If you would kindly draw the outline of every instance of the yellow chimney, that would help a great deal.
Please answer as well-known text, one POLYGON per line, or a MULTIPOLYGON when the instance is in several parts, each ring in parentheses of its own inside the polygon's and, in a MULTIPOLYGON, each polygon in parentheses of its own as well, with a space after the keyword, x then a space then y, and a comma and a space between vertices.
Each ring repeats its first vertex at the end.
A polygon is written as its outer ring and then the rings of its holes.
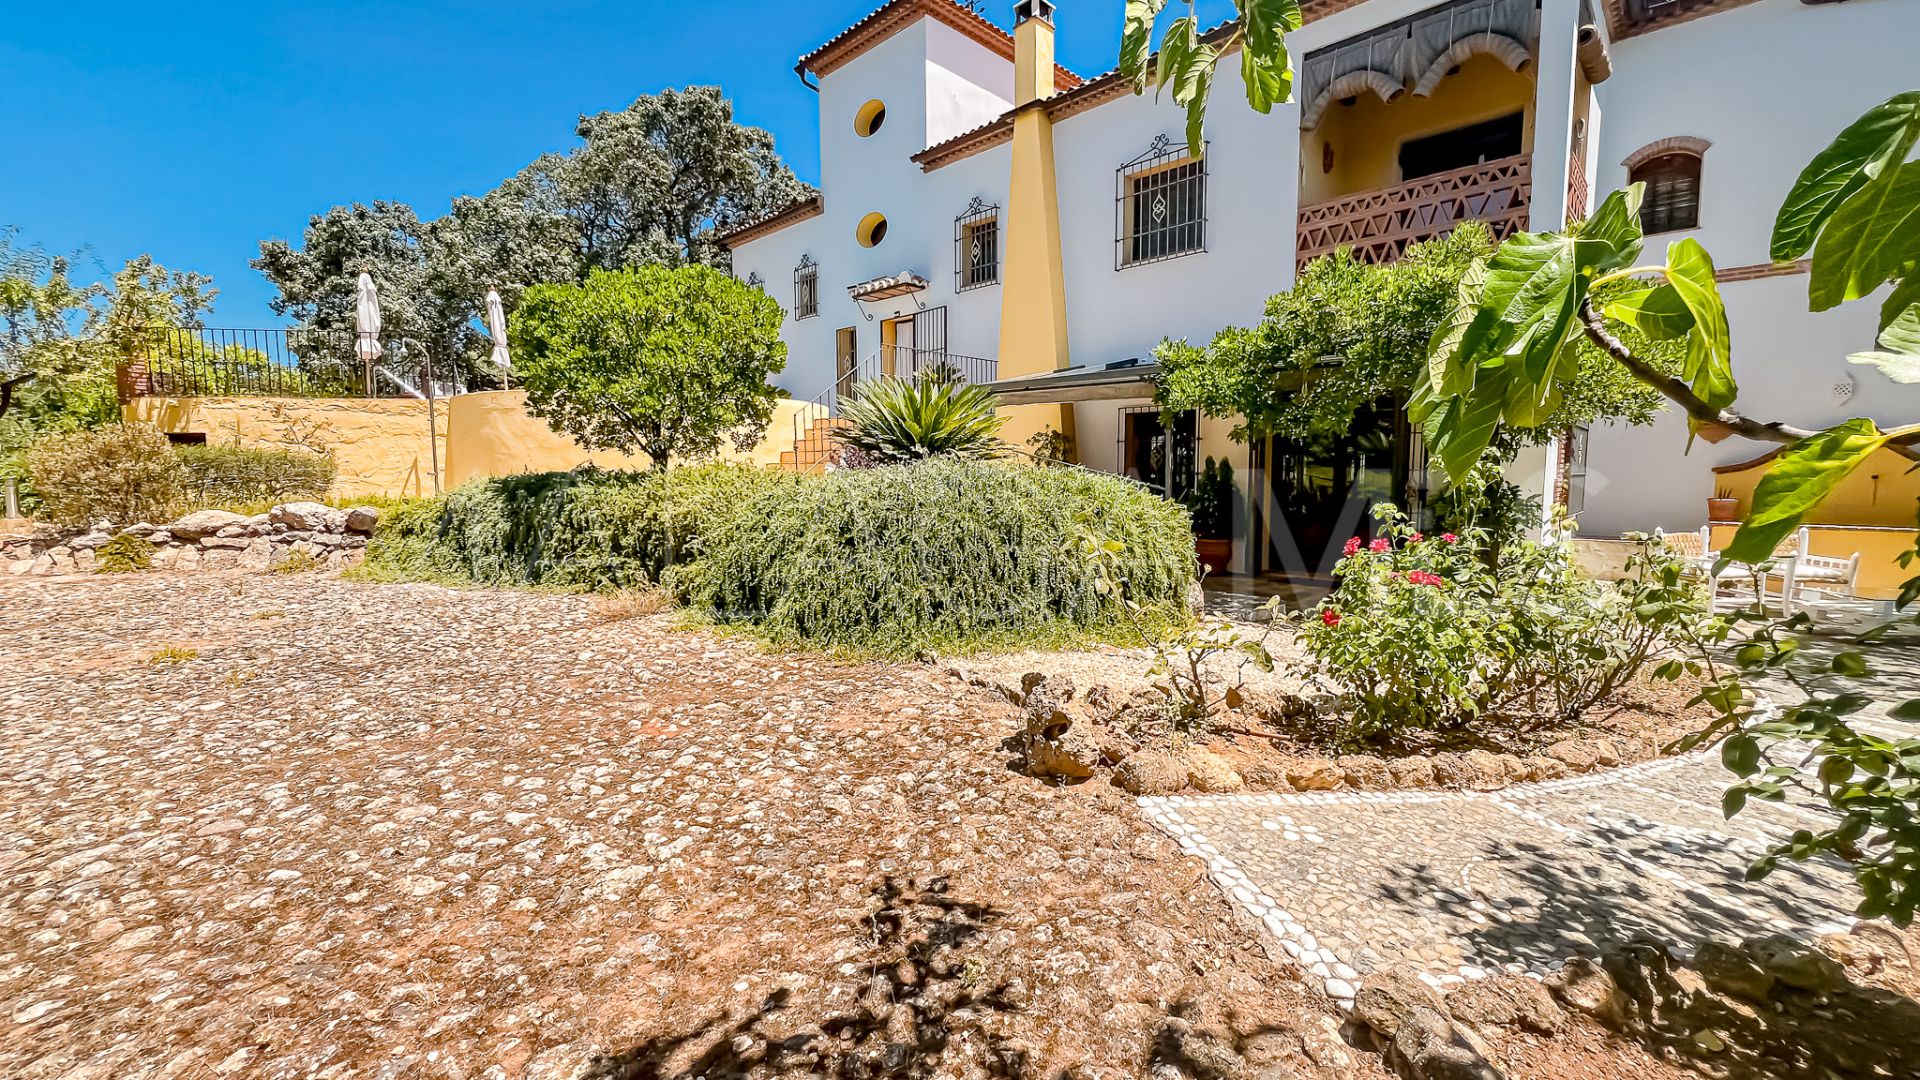
POLYGON ((1015 84, 1014 103, 1016 107, 1052 96, 1055 91, 1054 28, 1052 20, 1055 5, 1047 0, 1021 0, 1015 6, 1015 84))

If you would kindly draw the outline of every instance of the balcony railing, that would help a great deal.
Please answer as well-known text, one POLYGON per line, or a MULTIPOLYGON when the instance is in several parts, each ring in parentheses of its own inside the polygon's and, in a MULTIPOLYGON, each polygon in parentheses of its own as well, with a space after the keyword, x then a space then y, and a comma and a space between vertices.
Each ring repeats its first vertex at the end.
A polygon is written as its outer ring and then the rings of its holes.
POLYGON ((1519 155, 1424 177, 1395 187, 1359 193, 1301 208, 1297 242, 1297 267, 1302 268, 1313 259, 1347 246, 1364 262, 1391 262, 1401 257, 1410 244, 1444 236, 1465 220, 1485 221, 1497 242, 1525 227, 1529 210, 1530 158, 1519 155))
POLYGON ((119 367, 119 393, 123 399, 147 396, 188 397, 225 396, 423 398, 431 387, 435 397, 461 392, 456 373, 445 366, 436 374, 423 348, 412 339, 389 335, 370 342, 349 330, 166 328, 150 332, 142 355, 119 367))

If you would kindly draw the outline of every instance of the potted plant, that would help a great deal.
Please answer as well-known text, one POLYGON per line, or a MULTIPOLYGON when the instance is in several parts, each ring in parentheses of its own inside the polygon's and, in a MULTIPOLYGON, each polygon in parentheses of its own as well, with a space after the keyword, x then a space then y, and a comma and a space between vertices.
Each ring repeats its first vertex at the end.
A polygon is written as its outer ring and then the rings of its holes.
POLYGON ((1717 487, 1715 494, 1707 502, 1708 513, 1707 518, 1708 523, 1734 522, 1739 520, 1739 500, 1734 497, 1730 489, 1725 487, 1717 487))
POLYGON ((1196 538, 1196 554, 1206 573, 1226 573, 1231 562, 1234 493, 1233 472, 1230 462, 1209 457, 1195 486, 1184 501, 1191 514, 1196 538))

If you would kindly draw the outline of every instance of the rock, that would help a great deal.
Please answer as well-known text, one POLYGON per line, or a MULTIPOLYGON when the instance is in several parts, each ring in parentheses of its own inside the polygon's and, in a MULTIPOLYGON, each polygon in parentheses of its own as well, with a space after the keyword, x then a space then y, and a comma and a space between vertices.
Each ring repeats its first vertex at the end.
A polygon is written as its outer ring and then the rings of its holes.
POLYGON ((1030 737, 1056 738, 1072 726, 1073 719, 1066 709, 1073 699, 1074 689, 1071 680, 1063 676, 1042 676, 1036 680, 1033 672, 1023 678, 1023 710, 1026 721, 1025 732, 1030 737))
POLYGON ((145 537, 155 532, 158 527, 150 523, 144 522, 139 522, 125 528, 123 532, 137 536, 145 537))
POLYGON ((1618 1030, 1624 1025, 1627 1013, 1626 1000, 1614 978, 1596 962, 1585 957, 1573 957, 1560 970, 1549 974, 1544 981, 1546 988, 1566 1007, 1591 1017, 1608 1027, 1618 1030))
POLYGON ((1190 1022, 1177 1018, 1168 1018, 1155 1039, 1151 1060, 1156 1072, 1162 1065, 1173 1065, 1176 1071, 1172 1075, 1195 1080, 1223 1080, 1240 1075, 1246 1067, 1244 1059, 1221 1040, 1194 1027, 1190 1022))
POLYGON ((218 535, 202 537, 199 541, 199 546, 203 549, 210 549, 221 548, 239 550, 247 548, 250 544, 247 539, 239 537, 229 537, 218 535))
POLYGON ((229 526, 244 524, 246 518, 242 515, 227 511, 210 509, 193 512, 166 526, 166 530, 173 539, 188 542, 199 540, 204 537, 216 535, 229 526))
POLYGON ((1438 992, 1419 978, 1419 972, 1410 965, 1398 964, 1374 972, 1361 981, 1355 996, 1352 1012, 1352 1018, 1390 1040, 1416 1009, 1426 1009, 1445 1014, 1445 1006, 1438 992))
POLYGON ((1187 750, 1184 755, 1188 783, 1201 792, 1219 793, 1237 791, 1245 787, 1245 781, 1226 760, 1206 750, 1195 747, 1187 750))
POLYGON ((1410 1080, 1502 1080, 1503 1076, 1472 1044, 1459 1033, 1443 1011, 1422 1007, 1414 1010, 1395 1034, 1388 1048, 1387 1058, 1399 1073, 1410 1080))
POLYGON ((314 502, 302 501, 275 506, 269 513, 269 521, 295 531, 340 532, 346 528, 346 512, 314 502))
POLYGON ((1456 1020, 1473 1025, 1514 1027, 1539 1034, 1555 1034, 1565 1026, 1565 1015, 1542 984, 1528 977, 1471 980, 1447 993, 1445 1000, 1449 1012, 1456 1020))
POLYGON ((1430 788, 1436 785, 1435 770, 1431 761, 1423 757, 1407 757, 1388 761, 1388 769, 1395 787, 1404 789, 1417 788, 1430 788))
POLYGON ((1836 960, 1810 945, 1784 935, 1772 934, 1750 938, 1742 943, 1741 949, 1761 971, 1788 986, 1821 993, 1831 993, 1846 989, 1851 986, 1844 969, 1836 960))
POLYGON ((1599 765, 1598 755, 1591 747, 1574 740, 1563 740, 1548 746, 1544 752, 1545 756, 1559 761, 1572 773, 1583 773, 1590 772, 1599 765))
POLYGON ((219 530, 215 535, 222 538, 234 538, 249 537, 255 534, 253 527, 245 523, 226 526, 219 530))
POLYGON ((234 564, 247 570, 260 571, 270 569, 278 560, 280 556, 271 540, 263 538, 256 538, 248 543, 244 550, 240 552, 234 564))
POLYGON ((1091 740, 1077 732, 1067 731, 1056 739, 1032 738, 1027 749, 1027 770, 1030 775, 1071 780, 1083 780, 1092 776, 1102 757, 1099 747, 1091 740))
POLYGON ((1436 783, 1443 787, 1464 789, 1470 787, 1475 774, 1463 754, 1456 753, 1439 753, 1431 757, 1436 783))
POLYGON ((1188 774, 1185 763, 1168 752, 1160 750, 1143 750, 1128 756, 1115 771, 1114 782, 1131 795, 1173 795, 1186 787, 1188 774))
POLYGON ((1620 765, 1622 758, 1618 747, 1612 739, 1604 737, 1590 739, 1586 744, 1592 753, 1597 767, 1610 767, 1620 765))
POLYGON ((174 538, 168 530, 156 530, 145 535, 148 542, 156 546, 164 546, 173 542, 174 538))
POLYGON ((1286 769, 1287 781, 1296 791, 1315 791, 1335 789, 1344 781, 1344 772, 1331 761, 1317 758, 1290 763, 1286 769))
POLYGON ((103 546, 113 538, 113 534, 105 533, 90 533, 69 540, 66 546, 76 551, 84 550, 91 551, 103 546))
POLYGON ((1816 940, 1819 947, 1842 964, 1845 969, 1859 977, 1871 976, 1885 969, 1889 953, 1878 944, 1852 933, 1841 933, 1822 936, 1816 940))
POLYGON ((1334 764, 1341 772, 1343 781, 1347 787, 1363 790, 1384 790, 1393 787, 1393 778, 1387 762, 1382 759, 1367 755, 1345 755, 1335 759, 1334 764))
POLYGON ((1697 949, 1692 966, 1707 985, 1718 992, 1752 1002, 1765 1002, 1777 979, 1758 965, 1745 953, 1717 942, 1706 942, 1697 949))
POLYGON ((1508 769, 1501 756, 1484 750, 1475 749, 1462 754, 1463 762, 1468 774, 1467 786, 1476 791, 1490 791, 1505 787, 1508 782, 1508 769))
POLYGON ((369 535, 376 529, 380 516, 379 509, 369 506, 358 506, 347 509, 343 523, 348 532, 365 535, 369 535))
POLYGON ((1531 781, 1537 782, 1563 778, 1570 774, 1567 765, 1557 759, 1542 755, 1527 757, 1524 761, 1531 781))
POLYGON ((1345 1070, 1352 1067, 1354 1060, 1353 1055, 1338 1033, 1337 1026, 1330 1017, 1323 1016, 1319 1025, 1310 1028, 1300 1036, 1302 1053, 1316 1065, 1326 1069, 1345 1070))

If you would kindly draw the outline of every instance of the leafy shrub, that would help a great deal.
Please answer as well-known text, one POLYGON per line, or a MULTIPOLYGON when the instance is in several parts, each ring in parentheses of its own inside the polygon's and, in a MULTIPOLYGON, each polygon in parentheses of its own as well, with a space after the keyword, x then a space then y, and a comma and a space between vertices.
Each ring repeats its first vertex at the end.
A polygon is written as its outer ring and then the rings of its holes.
POLYGON ((184 469, 183 494, 188 507, 199 508, 318 499, 326 494, 333 482, 337 465, 331 456, 296 450, 219 445, 178 446, 175 451, 184 469))
POLYGON ((181 498, 184 469, 163 433, 151 425, 128 423, 52 435, 35 443, 27 454, 27 468, 42 502, 38 515, 58 525, 83 526, 104 520, 124 525, 144 520, 163 520, 181 498))
MULTIPOLYGON (((1697 588, 1684 577, 1680 559, 1649 548, 1635 560, 1636 578, 1616 587, 1583 577, 1572 566, 1567 544, 1512 544, 1496 569, 1478 557, 1486 538, 1474 533, 1426 537, 1412 529, 1396 509, 1383 505, 1374 511, 1382 523, 1381 536, 1365 545, 1355 537, 1336 569, 1340 582, 1332 597, 1303 617, 1300 644, 1345 691, 1353 712, 1350 736, 1367 741, 1419 730, 1448 731, 1487 717, 1519 726, 1572 723, 1665 655, 1670 644, 1709 639, 1725 630, 1706 613, 1697 588)), ((1661 662, 1654 674, 1674 678, 1688 668, 1683 661, 1661 662)))
POLYGON ((792 485, 791 476, 735 465, 716 464, 661 472, 626 472, 591 469, 476 480, 443 497, 412 502, 386 510, 368 550, 363 578, 452 578, 494 585, 537 585, 596 590, 630 589, 656 582, 667 567, 694 557, 713 522, 733 513, 762 488, 792 485))
POLYGON ((838 431, 838 440, 875 464, 905 463, 943 455, 976 458, 996 457, 1002 449, 997 433, 1004 422, 997 414, 993 394, 979 385, 958 386, 938 379, 905 380, 891 377, 865 384, 843 412, 850 425, 838 431))
POLYGON ((841 470, 761 493, 703 534, 704 555, 678 577, 686 595, 722 622, 753 626, 775 642, 889 656, 1124 635, 1119 601, 1099 588, 1100 568, 1081 552, 1081 537, 1095 534, 1121 546, 1130 595, 1146 609, 1184 622, 1186 596, 1197 570, 1186 511, 1123 479, 1074 469, 1045 469, 950 459, 861 470, 841 470))
POLYGON ((153 545, 145 538, 122 532, 97 549, 94 554, 94 573, 106 574, 136 573, 151 570, 153 562, 153 545))

